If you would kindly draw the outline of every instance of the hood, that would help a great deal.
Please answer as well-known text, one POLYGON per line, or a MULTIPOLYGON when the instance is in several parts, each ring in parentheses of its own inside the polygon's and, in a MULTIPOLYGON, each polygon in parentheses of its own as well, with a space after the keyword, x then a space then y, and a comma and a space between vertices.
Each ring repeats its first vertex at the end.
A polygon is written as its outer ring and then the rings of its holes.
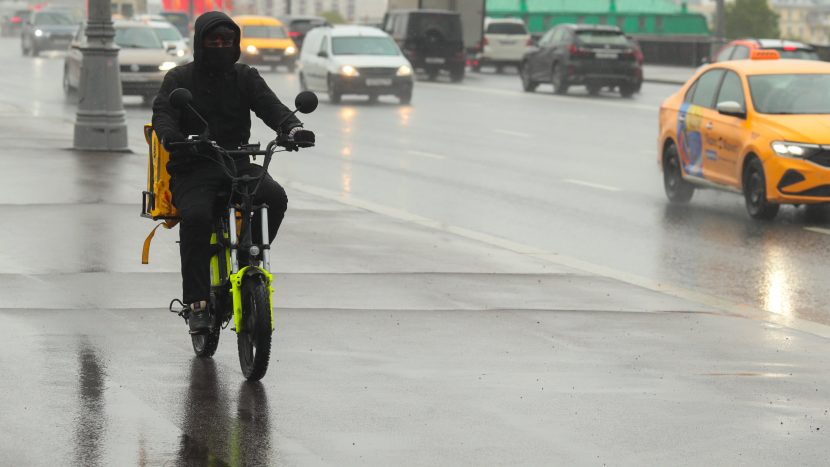
POLYGON ((350 65, 357 68, 366 67, 376 67, 380 68, 384 67, 397 68, 404 65, 411 66, 408 60, 402 55, 387 56, 375 55, 334 55, 331 62, 336 68, 343 65, 350 65))
POLYGON ((56 34, 69 34, 73 35, 78 29, 78 25, 44 25, 40 26, 33 26, 33 30, 41 30, 45 32, 56 34))
POLYGON ((756 131, 759 133, 768 133, 758 128, 761 125, 770 130, 769 133, 775 134, 777 139, 785 141, 813 144, 830 145, 830 115, 772 115, 756 114, 756 131))
POLYGON ((203 37, 204 33, 213 27, 222 23, 235 31, 236 37, 234 45, 235 51, 235 58, 237 62, 241 55, 240 42, 241 31, 238 25, 228 16, 224 13, 216 11, 212 11, 203 14, 196 19, 194 29, 193 50, 194 60, 197 65, 201 63, 201 59, 203 47, 203 37))

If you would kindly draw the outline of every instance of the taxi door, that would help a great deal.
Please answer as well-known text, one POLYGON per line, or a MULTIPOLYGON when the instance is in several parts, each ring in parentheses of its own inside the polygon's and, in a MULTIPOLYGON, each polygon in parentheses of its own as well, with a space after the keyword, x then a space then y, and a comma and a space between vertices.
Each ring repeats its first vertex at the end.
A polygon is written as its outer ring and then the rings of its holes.
POLYGON ((717 170, 716 138, 713 138, 712 131, 717 113, 715 109, 715 98, 724 73, 724 69, 713 69, 700 76, 696 82, 689 89, 678 114, 678 125, 677 134, 679 156, 685 173, 690 176, 701 178, 718 183, 723 181, 717 170))
POLYGON ((716 101, 716 105, 726 102, 736 102, 743 111, 743 116, 726 114, 715 111, 711 117, 711 125, 710 134, 713 141, 714 160, 713 169, 719 182, 740 188, 741 184, 738 162, 744 141, 748 140, 750 131, 746 116, 746 103, 745 94, 741 78, 738 74, 732 71, 726 71, 716 101))

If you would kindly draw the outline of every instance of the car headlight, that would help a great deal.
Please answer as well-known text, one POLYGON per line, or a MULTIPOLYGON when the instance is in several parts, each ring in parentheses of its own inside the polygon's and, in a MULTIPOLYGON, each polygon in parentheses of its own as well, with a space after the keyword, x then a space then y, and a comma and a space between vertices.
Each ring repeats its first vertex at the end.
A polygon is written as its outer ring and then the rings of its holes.
POLYGON ((409 76, 412 74, 412 68, 406 65, 402 65, 404 66, 399 67, 397 71, 396 75, 400 77, 409 76))
POLYGON ((285 54, 288 55, 294 55, 296 52, 296 48, 292 46, 290 46, 285 49, 285 54))
POLYGON ((250 54, 258 54, 258 50, 256 46, 252 45, 248 45, 246 48, 246 52, 250 54))
POLYGON ((168 71, 176 67, 176 63, 175 62, 167 61, 169 62, 164 62, 158 67, 160 71, 168 71))
POLYGON ((178 49, 176 53, 177 56, 180 57, 184 57, 186 53, 186 51, 182 49, 178 49))
POLYGON ((771 145, 773 150, 777 155, 786 157, 805 158, 803 159, 809 158, 822 150, 819 145, 781 141, 774 141, 771 145))
POLYGON ((354 77, 359 76, 359 74, 358 70, 354 67, 350 65, 345 65, 340 67, 340 74, 347 77, 354 77))
POLYGON ((44 33, 42 30, 38 29, 34 31, 34 35, 37 37, 41 37, 45 34, 44 33))

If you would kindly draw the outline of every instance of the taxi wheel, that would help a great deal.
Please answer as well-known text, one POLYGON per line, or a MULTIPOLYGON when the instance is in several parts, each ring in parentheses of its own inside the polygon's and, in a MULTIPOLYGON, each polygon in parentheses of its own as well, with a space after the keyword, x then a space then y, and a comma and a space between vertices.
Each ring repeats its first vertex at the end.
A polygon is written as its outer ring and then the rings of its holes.
POLYGON ((342 95, 338 89, 337 90, 337 85, 335 81, 330 77, 328 81, 328 91, 329 99, 332 104, 339 104, 341 101, 342 95))
POLYGON ((676 146, 672 144, 667 147, 664 152, 663 171, 665 192, 669 200, 673 203, 688 203, 694 194, 695 186, 683 179, 682 172, 676 146))
POLYGON ((755 219, 768 220, 775 218, 780 208, 779 204, 771 203, 767 201, 766 186, 766 182, 762 164, 758 159, 753 157, 747 164, 744 170, 743 181, 743 189, 747 210, 750 216, 755 219))

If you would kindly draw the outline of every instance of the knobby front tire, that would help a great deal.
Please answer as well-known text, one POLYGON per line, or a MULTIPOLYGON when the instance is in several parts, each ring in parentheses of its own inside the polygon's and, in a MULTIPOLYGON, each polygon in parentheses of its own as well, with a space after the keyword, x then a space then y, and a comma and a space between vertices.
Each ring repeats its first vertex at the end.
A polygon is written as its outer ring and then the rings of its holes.
POLYGON ((244 278, 241 288, 242 298, 242 331, 237 333, 238 350, 241 369, 246 379, 255 381, 260 379, 266 374, 270 357, 272 332, 271 323, 271 315, 268 286, 258 277, 244 278))

